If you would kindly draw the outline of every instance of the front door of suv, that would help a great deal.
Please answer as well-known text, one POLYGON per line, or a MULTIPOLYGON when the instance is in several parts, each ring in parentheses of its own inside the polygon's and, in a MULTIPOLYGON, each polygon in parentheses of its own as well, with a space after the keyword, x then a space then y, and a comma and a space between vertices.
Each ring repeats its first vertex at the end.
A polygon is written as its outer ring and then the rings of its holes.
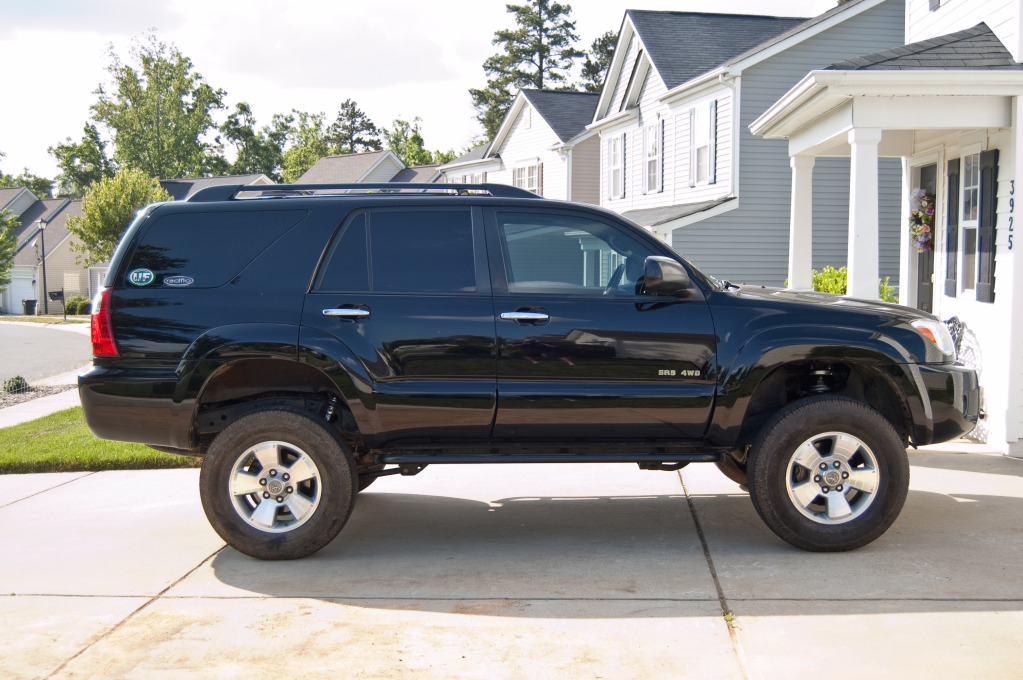
POLYGON ((376 208, 357 211, 346 219, 328 249, 304 304, 300 345, 343 365, 361 392, 351 405, 365 437, 376 447, 440 439, 485 439, 489 435, 496 403, 494 324, 480 208, 416 206, 405 208, 376 208))
POLYGON ((498 344, 498 406, 494 437, 507 441, 584 439, 609 441, 647 439, 696 440, 702 436, 711 411, 714 391, 714 333, 710 313, 702 293, 696 287, 683 299, 648 294, 642 286, 643 262, 648 255, 664 255, 643 237, 603 217, 576 211, 549 211, 497 210, 488 212, 488 233, 498 344))

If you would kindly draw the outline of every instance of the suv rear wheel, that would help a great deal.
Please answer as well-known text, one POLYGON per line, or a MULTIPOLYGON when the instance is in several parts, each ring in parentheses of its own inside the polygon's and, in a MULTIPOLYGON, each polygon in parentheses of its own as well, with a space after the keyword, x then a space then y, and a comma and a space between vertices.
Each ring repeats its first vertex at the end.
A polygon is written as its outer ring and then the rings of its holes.
POLYGON ((881 414, 861 403, 841 397, 822 396, 794 403, 783 409, 766 424, 751 448, 748 467, 750 495, 757 512, 772 531, 791 544, 810 551, 847 551, 868 544, 885 532, 898 516, 908 493, 909 467, 905 447, 892 426, 881 414))
POLYGON ((244 416, 228 427, 215 438, 204 458, 200 474, 200 498, 207 517, 221 538, 238 551, 260 559, 294 559, 312 554, 333 540, 347 521, 353 507, 357 483, 352 455, 345 445, 318 421, 298 413, 280 410, 267 410, 244 416))

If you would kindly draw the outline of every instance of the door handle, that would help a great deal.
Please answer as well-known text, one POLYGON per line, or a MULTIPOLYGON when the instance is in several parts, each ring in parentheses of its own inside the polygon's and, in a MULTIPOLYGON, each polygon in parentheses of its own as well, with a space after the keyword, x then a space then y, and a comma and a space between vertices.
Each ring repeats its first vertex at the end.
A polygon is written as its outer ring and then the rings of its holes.
POLYGON ((328 308, 322 310, 322 315, 330 317, 338 317, 347 320, 356 321, 370 316, 370 310, 365 308, 328 308))
POLYGON ((527 323, 539 323, 549 321, 549 314, 545 312, 515 311, 513 312, 503 312, 499 315, 501 319, 527 323))

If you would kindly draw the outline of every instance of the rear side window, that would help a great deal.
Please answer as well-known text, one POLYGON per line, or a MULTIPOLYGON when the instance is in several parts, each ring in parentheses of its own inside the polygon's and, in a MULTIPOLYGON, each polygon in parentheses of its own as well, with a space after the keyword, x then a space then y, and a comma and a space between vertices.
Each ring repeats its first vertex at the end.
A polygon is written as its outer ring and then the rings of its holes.
POLYGON ((248 210, 233 212, 179 213, 158 217, 145 231, 131 258, 124 282, 130 286, 210 288, 225 284, 234 277, 260 253, 308 214, 305 210, 275 211, 248 210))
POLYGON ((317 284, 317 289, 323 291, 423 292, 455 293, 476 291, 476 277, 471 212, 467 210, 432 210, 419 208, 413 211, 403 210, 368 211, 351 218, 335 241, 317 284))

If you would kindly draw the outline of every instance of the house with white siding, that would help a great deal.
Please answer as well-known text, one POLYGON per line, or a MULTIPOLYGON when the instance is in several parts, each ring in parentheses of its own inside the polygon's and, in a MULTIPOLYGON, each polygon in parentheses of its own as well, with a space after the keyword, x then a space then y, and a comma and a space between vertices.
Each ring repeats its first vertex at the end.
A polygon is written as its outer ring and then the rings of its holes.
MULTIPOLYGON (((810 70, 868 52, 901 45, 904 39, 904 0, 852 0, 812 19, 745 15, 628 10, 625 14, 612 63, 589 130, 600 133, 600 203, 661 236, 707 274, 737 282, 782 286, 787 274, 790 179, 786 147, 783 142, 751 136, 747 126, 810 70)), ((843 192, 820 193, 814 206, 813 263, 816 268, 845 266, 848 198, 843 192)), ((894 244, 898 239, 901 204, 895 188, 880 203, 883 239, 894 244)), ((849 175, 849 160, 823 161, 817 171, 840 182, 849 175)), ((880 273, 896 284, 899 272, 897 257, 885 261, 880 273)), ((892 161, 882 167, 883 176, 898 179, 899 162, 892 161)))
POLYGON ((351 154, 345 154, 322 157, 299 178, 296 183, 303 184, 339 184, 395 182, 418 183, 430 183, 440 181, 441 177, 438 165, 407 167, 392 150, 387 149, 351 154))
POLYGON ((447 183, 501 183, 523 188, 545 197, 594 204, 599 202, 599 150, 598 133, 584 129, 592 119, 598 95, 589 93, 527 89, 518 93, 491 144, 473 150, 440 167, 447 183))
MULTIPOLYGON (((817 229, 817 201, 820 194, 840 192, 849 195, 848 248, 850 294, 870 297, 878 263, 893 253, 899 258, 901 275, 900 303, 934 311, 939 318, 962 322, 959 360, 979 370, 984 417, 972 436, 1008 454, 1023 458, 1023 263, 1016 258, 1020 248, 1014 229, 1017 174, 1023 163, 1023 0, 906 0, 904 45, 866 54, 806 74, 751 124, 752 133, 786 144, 791 166, 791 241, 806 242, 817 229), (876 207, 882 195, 893 185, 901 191, 900 238, 894 245, 883 240, 876 207), (836 158, 848 159, 852 171, 848 184, 817 176, 820 162, 836 158), (878 159, 898 161, 901 173, 894 182, 878 172, 878 159)), ((807 287, 813 254, 796 250, 790 260, 790 286, 807 287)))

